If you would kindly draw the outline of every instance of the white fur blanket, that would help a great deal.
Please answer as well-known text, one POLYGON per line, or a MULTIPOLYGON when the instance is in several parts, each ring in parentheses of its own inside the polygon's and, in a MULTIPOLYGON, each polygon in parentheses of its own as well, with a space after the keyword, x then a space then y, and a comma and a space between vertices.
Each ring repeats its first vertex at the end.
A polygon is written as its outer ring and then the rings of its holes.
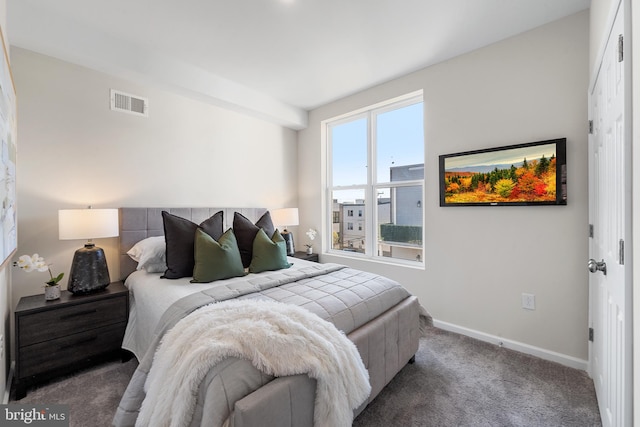
POLYGON ((229 300, 200 308, 184 318, 165 335, 155 355, 153 364, 145 385, 146 395, 135 426, 188 426, 195 407, 199 385, 211 367, 229 356, 249 360, 257 369, 274 376, 306 374, 317 380, 314 420, 315 427, 352 426, 353 410, 365 401, 371 390, 367 371, 354 344, 332 324, 301 307, 276 302, 253 300, 229 300))

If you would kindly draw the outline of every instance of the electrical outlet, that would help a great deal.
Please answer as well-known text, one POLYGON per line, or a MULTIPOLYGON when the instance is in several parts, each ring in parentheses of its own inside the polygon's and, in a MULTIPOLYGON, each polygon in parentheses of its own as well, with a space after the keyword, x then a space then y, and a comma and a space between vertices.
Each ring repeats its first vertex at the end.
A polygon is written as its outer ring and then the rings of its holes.
POLYGON ((531 294, 523 293, 522 296, 522 308, 525 309, 531 310, 535 310, 535 295, 531 294))

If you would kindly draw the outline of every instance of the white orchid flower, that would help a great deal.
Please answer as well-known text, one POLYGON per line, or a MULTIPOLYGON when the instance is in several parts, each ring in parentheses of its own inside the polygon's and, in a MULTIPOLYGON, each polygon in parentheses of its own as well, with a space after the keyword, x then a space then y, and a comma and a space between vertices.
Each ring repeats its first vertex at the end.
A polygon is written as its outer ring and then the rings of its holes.
POLYGON ((32 260, 32 258, 28 255, 23 255, 19 257, 17 264, 18 266, 28 272, 33 271, 32 260))
POLYGON ((58 284, 65 274, 61 272, 58 276, 54 277, 52 273, 50 268, 50 264, 47 264, 44 258, 35 253, 31 256, 27 255, 23 255, 19 257, 17 262, 14 264, 27 272, 37 271, 42 272, 49 272, 50 278, 51 279, 45 283, 50 286, 58 284))
MULTIPOLYGON (((317 234, 317 231, 311 228, 305 233, 310 240, 312 242, 315 238, 317 234)), ((311 250, 312 247, 312 243, 309 243, 304 245, 311 250)))
POLYGON ((49 265, 47 264, 46 263, 43 258, 41 258, 34 263, 33 262, 33 266, 37 271, 41 272, 45 272, 49 270, 49 265))

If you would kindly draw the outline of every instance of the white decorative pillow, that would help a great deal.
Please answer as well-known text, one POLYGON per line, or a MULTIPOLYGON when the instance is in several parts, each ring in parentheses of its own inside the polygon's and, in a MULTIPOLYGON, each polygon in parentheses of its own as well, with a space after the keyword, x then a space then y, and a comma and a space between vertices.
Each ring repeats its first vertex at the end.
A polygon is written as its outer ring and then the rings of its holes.
POLYGON ((164 236, 156 236, 144 239, 135 244, 127 253, 134 261, 138 262, 137 270, 143 269, 150 273, 164 272, 167 268, 166 261, 166 245, 164 236))

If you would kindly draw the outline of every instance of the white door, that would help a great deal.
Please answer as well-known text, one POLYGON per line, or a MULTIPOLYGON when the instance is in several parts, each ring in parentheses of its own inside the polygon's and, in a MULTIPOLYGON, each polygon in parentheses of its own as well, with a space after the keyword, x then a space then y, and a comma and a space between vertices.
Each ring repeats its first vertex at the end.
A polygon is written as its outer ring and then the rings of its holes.
POLYGON ((619 48, 623 44, 624 24, 624 6, 622 1, 609 36, 598 75, 590 93, 590 107, 593 129, 589 141, 590 224, 594 227, 590 241, 590 313, 593 341, 590 347, 590 372, 595 385, 603 426, 630 426, 632 418, 631 393, 631 270, 630 265, 631 255, 629 246, 631 241, 630 216, 631 201, 630 196, 630 133, 625 122, 625 57, 620 55, 619 48))

